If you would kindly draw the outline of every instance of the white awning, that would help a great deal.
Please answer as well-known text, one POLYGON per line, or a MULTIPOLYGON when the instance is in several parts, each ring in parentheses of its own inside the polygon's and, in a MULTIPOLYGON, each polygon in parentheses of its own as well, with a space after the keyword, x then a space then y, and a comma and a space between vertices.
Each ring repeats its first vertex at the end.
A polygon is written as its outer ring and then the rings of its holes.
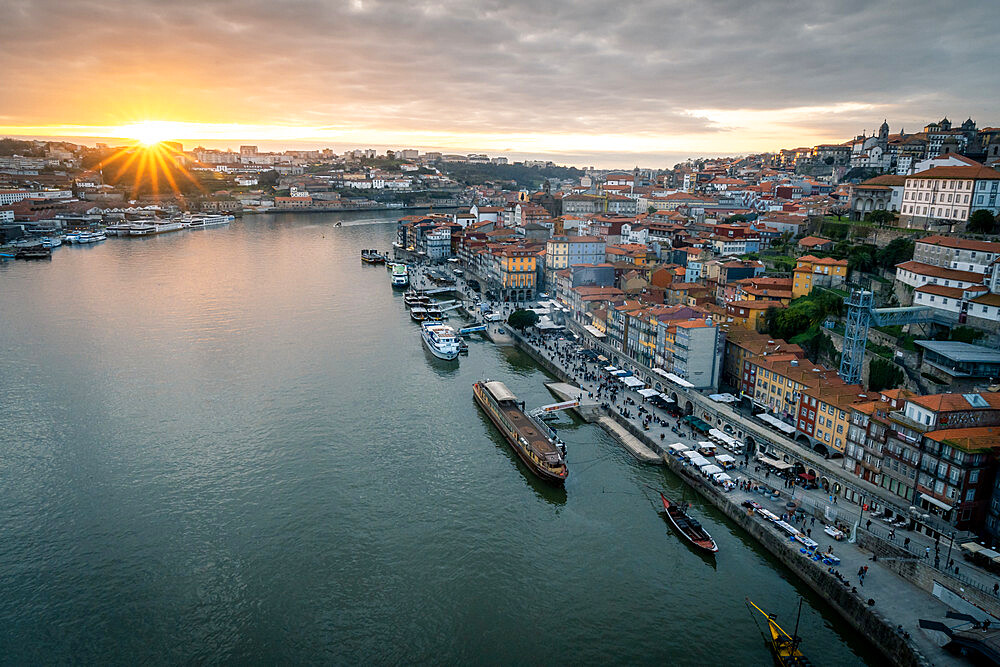
POLYGON ((618 370, 616 367, 612 366, 608 366, 604 367, 604 370, 610 373, 616 372, 618 370))
POLYGON ((645 383, 631 375, 629 376, 624 376, 619 378, 625 385, 631 388, 640 387, 645 386, 645 383))
POLYGON ((765 456, 762 454, 758 454, 757 459, 761 462, 783 471, 792 468, 792 464, 786 463, 782 461, 765 456))
POLYGON ((658 394, 665 402, 672 403, 675 401, 670 397, 663 393, 658 394))
POLYGON ((637 393, 643 397, 648 398, 659 394, 655 389, 647 388, 643 389, 639 389, 637 393))
POLYGON ((702 467, 703 474, 707 475, 711 475, 723 472, 722 468, 716 465, 712 464, 707 466, 702 467))
POLYGON ((617 376, 621 377, 622 376, 632 375, 631 371, 623 370, 624 369, 620 370, 612 371, 611 374, 617 376))
MULTIPOLYGON (((693 461, 695 459, 699 458, 703 458, 695 451, 691 450, 687 450, 683 452, 683 456, 688 459, 693 461)), ((676 443, 679 444, 681 443, 676 443)))
POLYGON ((735 458, 730 455, 726 454, 720 454, 716 456, 716 461, 722 463, 735 463, 735 458))
POLYGON ((660 368, 655 368, 654 367, 653 372, 665 378, 668 378, 670 374, 667 373, 667 372, 660 368))
POLYGON ((688 388, 692 388, 695 386, 686 380, 672 373, 666 373, 665 378, 683 387, 688 388))
POLYGON ((700 455, 695 457, 691 458, 691 464, 699 468, 703 466, 712 463, 700 455))
POLYGON ((952 509, 952 507, 944 502, 937 499, 927 494, 921 493, 921 499, 925 500, 929 503, 945 511, 948 511, 952 509))
POLYGON ((602 332, 595 327, 591 325, 584 325, 584 329, 593 336, 597 338, 605 338, 606 334, 602 332))
POLYGON ((727 393, 721 394, 713 394, 709 395, 710 399, 716 402, 725 403, 732 403, 738 400, 736 397, 731 394, 727 393))
POLYGON ((727 481, 731 481, 731 477, 726 473, 722 472, 723 473, 716 473, 712 478, 718 483, 722 483, 727 481))
POLYGON ((689 447, 686 445, 680 442, 669 445, 669 450, 676 452, 684 452, 689 450, 689 447))

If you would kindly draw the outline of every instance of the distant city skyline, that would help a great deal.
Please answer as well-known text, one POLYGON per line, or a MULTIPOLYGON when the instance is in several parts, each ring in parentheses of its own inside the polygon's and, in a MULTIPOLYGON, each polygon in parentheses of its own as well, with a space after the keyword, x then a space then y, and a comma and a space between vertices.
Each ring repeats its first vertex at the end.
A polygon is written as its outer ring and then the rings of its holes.
POLYGON ((982 125, 998 117, 991 64, 1000 51, 992 34, 994 4, 978 1, 957 11, 929 2, 751 4, 735 2, 690 3, 490 2, 473 7, 456 2, 223 2, 215 3, 97 0, 84 4, 1 0, 4 86, 0 93, 0 135, 95 141, 129 138, 137 123, 153 120, 177 131, 166 138, 213 147, 237 147, 242 141, 287 148, 363 146, 499 154, 595 167, 668 167, 687 158, 756 153, 846 140, 888 118, 893 131, 916 128, 947 115, 957 123, 970 116, 982 125), (936 36, 914 41, 912 34, 936 36))

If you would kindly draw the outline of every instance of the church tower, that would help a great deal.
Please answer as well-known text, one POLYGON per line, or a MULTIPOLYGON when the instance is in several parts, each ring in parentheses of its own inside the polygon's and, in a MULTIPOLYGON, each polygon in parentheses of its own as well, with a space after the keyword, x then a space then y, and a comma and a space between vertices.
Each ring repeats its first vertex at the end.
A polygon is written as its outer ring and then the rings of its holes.
POLYGON ((886 145, 888 140, 889 134, 889 126, 886 119, 880 127, 878 136, 880 143, 884 146, 886 145))

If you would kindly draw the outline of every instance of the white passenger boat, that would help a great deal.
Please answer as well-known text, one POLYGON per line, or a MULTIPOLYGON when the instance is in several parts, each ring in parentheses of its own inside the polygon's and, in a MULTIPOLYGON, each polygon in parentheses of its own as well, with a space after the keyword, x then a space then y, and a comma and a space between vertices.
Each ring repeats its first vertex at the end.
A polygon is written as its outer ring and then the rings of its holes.
POLYGON ((397 263, 392 266, 391 281, 393 288, 406 288, 410 282, 407 265, 402 263, 397 263))
POLYGON ((188 228, 193 229, 201 229, 207 227, 228 224, 235 219, 233 215, 225 214, 188 214, 181 218, 182 222, 186 223, 188 228))
POLYGON ((133 224, 130 229, 129 236, 145 236, 159 234, 178 230, 186 228, 187 224, 178 220, 177 221, 142 223, 133 224))
POLYGON ((53 248, 58 247, 62 245, 62 240, 58 237, 42 237, 41 242, 42 246, 48 248, 53 248))
POLYGON ((105 234, 113 236, 128 236, 133 226, 131 222, 122 221, 120 222, 110 224, 105 227, 105 234))
POLYGON ((424 323, 421 327, 421 337, 428 350, 437 357, 446 360, 454 360, 458 358, 459 352, 459 340, 453 328, 445 324, 433 323, 424 323))

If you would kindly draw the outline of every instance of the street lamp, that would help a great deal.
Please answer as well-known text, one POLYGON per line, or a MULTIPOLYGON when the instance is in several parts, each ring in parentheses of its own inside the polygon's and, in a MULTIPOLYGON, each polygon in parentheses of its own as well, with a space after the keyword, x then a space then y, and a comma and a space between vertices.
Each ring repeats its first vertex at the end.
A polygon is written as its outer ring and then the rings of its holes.
POLYGON ((950 558, 954 542, 955 532, 951 530, 950 537, 950 541, 947 559, 946 561, 946 565, 950 565, 952 559, 950 558))

